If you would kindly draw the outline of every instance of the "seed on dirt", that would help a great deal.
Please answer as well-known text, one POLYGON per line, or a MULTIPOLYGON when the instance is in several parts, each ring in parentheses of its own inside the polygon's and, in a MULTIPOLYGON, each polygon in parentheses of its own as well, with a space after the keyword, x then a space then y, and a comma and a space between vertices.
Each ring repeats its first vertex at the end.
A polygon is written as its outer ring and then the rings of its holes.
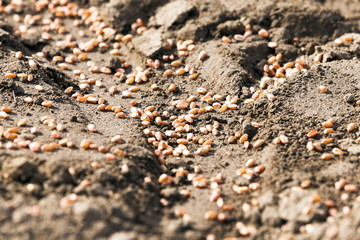
POLYGON ((315 56, 314 59, 314 63, 320 63, 322 59, 322 54, 319 54, 315 56))
POLYGON ((333 132, 335 130, 332 128, 328 128, 324 130, 324 134, 329 134, 333 132))
POLYGON ((345 179, 340 179, 339 181, 335 182, 335 189, 339 191, 339 190, 343 189, 347 182, 345 179))
POLYGON ((356 126, 356 124, 354 123, 350 123, 347 127, 347 131, 350 132, 354 130, 355 130, 356 126))
POLYGON ((5 118, 3 119, 8 118, 8 114, 6 112, 2 111, 0 111, 0 118, 5 118))
POLYGON ((208 54, 204 51, 201 51, 198 57, 199 60, 204 60, 207 55, 208 54))
POLYGON ((309 188, 311 184, 311 181, 307 179, 303 179, 305 180, 302 180, 300 185, 302 189, 303 188, 309 188))
POLYGON ((30 130, 30 131, 32 134, 36 134, 38 131, 36 127, 32 127, 30 130))
POLYGON ((236 140, 236 138, 234 136, 230 136, 227 141, 230 145, 231 144, 235 142, 236 140))
POLYGON ((53 103, 52 101, 43 101, 41 105, 47 107, 51 107, 53 103))
POLYGON ((106 159, 110 161, 112 161, 116 160, 116 156, 114 154, 110 153, 106 153, 106 159))
POLYGON ((179 67, 182 63, 180 60, 176 60, 172 62, 171 61, 171 66, 175 67, 179 67))
POLYGON ((107 153, 108 152, 108 148, 105 146, 99 146, 98 149, 99 152, 102 153, 107 153))
POLYGON ((35 86, 35 90, 36 90, 40 92, 44 90, 44 88, 42 86, 38 85, 35 86))
POLYGON ((185 72, 186 71, 182 68, 181 68, 177 70, 176 69, 176 74, 179 75, 183 75, 185 72))
POLYGON ((319 85, 319 89, 322 93, 326 93, 327 92, 327 88, 326 87, 321 85, 320 87, 319 85))
POLYGON ((357 187, 355 185, 351 184, 347 184, 344 186, 344 190, 348 192, 357 192, 357 187))
POLYGON ((332 153, 336 156, 343 156, 344 154, 344 153, 340 148, 336 148, 336 147, 332 149, 332 153))
POLYGON ((164 184, 170 185, 173 181, 173 178, 170 176, 166 174, 162 174, 162 176, 161 174, 158 180, 159 183, 164 184))
POLYGON ((11 113, 12 111, 13 110, 9 107, 4 106, 3 108, 2 106, 0 110, 5 112, 6 113, 11 113))
POLYGON ((23 52, 20 51, 16 52, 15 56, 18 60, 19 59, 22 57, 22 53, 23 52))
POLYGON ((41 146, 41 151, 52 151, 53 149, 52 145, 48 144, 45 144, 41 146))
POLYGON ((259 123, 255 122, 251 122, 251 125, 256 128, 259 128, 263 126, 259 123))
POLYGON ((214 220, 217 216, 217 212, 213 210, 209 210, 211 211, 207 211, 204 215, 204 219, 209 220, 214 220))
POLYGON ((244 102, 244 104, 248 105, 249 104, 253 103, 255 101, 252 99, 246 99, 244 102))
POLYGON ((31 97, 25 97, 24 100, 26 103, 32 103, 33 101, 31 97))
POLYGON ((92 141, 90 140, 85 139, 81 141, 80 146, 81 148, 88 149, 92 143, 92 141))
POLYGON ((243 186, 233 185, 232 188, 233 191, 239 194, 246 194, 250 191, 249 190, 248 186, 243 186))
POLYGON ((62 146, 66 146, 68 142, 68 139, 65 138, 60 140, 59 141, 58 143, 62 146))
POLYGON ((52 131, 54 132, 51 132, 51 137, 56 138, 54 139, 58 139, 61 138, 60 133, 56 131, 52 131))
POLYGON ((203 175, 202 175, 195 177, 192 181, 193 185, 197 188, 205 188, 207 186, 208 182, 203 175))
POLYGON ((287 144, 288 142, 288 137, 282 134, 281 133, 279 137, 280 141, 284 144, 287 144))
POLYGON ((29 67, 34 69, 38 67, 37 66, 34 60, 30 60, 28 61, 29 67))
POLYGON ((176 89, 176 85, 175 84, 171 84, 168 89, 171 93, 172 92, 176 89))
POLYGON ((227 43, 231 43, 231 39, 229 37, 223 36, 221 40, 222 42, 227 43))
POLYGON ((91 168, 96 169, 97 169, 101 166, 100 165, 98 162, 94 161, 93 160, 90 164, 91 168))
POLYGON ((248 134, 244 134, 240 137, 239 142, 243 144, 244 143, 248 140, 248 134))
POLYGON ((280 137, 277 137, 273 139, 273 144, 275 144, 276 145, 281 143, 281 141, 280 137))
POLYGON ((307 133, 307 137, 311 138, 316 136, 318 133, 318 131, 314 129, 312 130, 311 131, 307 133))
POLYGON ((255 191, 260 189, 260 183, 256 182, 251 183, 249 185, 249 189, 255 191))
POLYGON ((310 151, 314 150, 314 146, 312 142, 310 141, 309 141, 306 146, 309 151, 310 151))
POLYGON ((257 173, 261 173, 265 170, 265 166, 261 165, 258 165, 260 166, 256 166, 254 169, 254 172, 257 173))
POLYGON ((27 121, 26 119, 22 119, 17 122, 17 126, 20 127, 26 125, 27 121))
POLYGON ((120 142, 124 139, 119 135, 115 135, 115 136, 111 138, 111 142, 116 143, 116 142, 120 142))
POLYGON ((94 124, 89 124, 88 123, 87 128, 90 132, 96 132, 97 130, 94 124))
POLYGON ((28 83, 29 82, 33 81, 34 77, 32 74, 29 74, 27 78, 28 83))
POLYGON ((41 149, 41 144, 37 142, 33 142, 29 144, 29 149, 34 152, 39 152, 41 149))
POLYGON ((251 159, 249 159, 248 161, 247 159, 246 166, 249 167, 253 167, 255 164, 255 160, 251 159))
POLYGON ((264 140, 260 140, 262 139, 258 140, 254 143, 253 147, 255 148, 258 148, 262 146, 264 142, 264 140))
POLYGON ((7 73, 6 72, 5 77, 12 78, 13 79, 17 77, 18 76, 14 73, 7 73))
POLYGON ((173 74, 173 71, 170 69, 169 69, 165 71, 164 74, 165 76, 169 76, 173 74))
POLYGON ((327 139, 322 139, 321 142, 321 144, 325 145, 332 142, 333 139, 331 138, 325 138, 327 139))
POLYGON ((320 143, 316 142, 317 143, 313 143, 313 145, 314 149, 315 149, 320 152, 323 150, 320 143))
POLYGON ((323 153, 320 157, 320 159, 325 160, 330 160, 333 156, 333 154, 329 153, 323 153))
POLYGON ((275 48, 279 45, 275 42, 269 42, 268 45, 269 48, 275 48))
POLYGON ((322 125, 323 127, 328 128, 332 128, 333 127, 333 123, 329 121, 325 121, 327 122, 323 122, 322 125))
POLYGON ((260 29, 258 33, 258 35, 265 38, 268 37, 268 31, 264 29, 260 29))

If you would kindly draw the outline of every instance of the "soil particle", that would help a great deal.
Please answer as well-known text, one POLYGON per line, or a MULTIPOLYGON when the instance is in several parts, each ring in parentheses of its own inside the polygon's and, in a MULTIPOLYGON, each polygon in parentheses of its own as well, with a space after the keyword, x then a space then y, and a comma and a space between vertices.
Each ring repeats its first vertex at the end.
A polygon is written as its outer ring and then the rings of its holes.
POLYGON ((121 67, 121 63, 122 64, 119 58, 117 57, 111 57, 105 64, 105 66, 113 70, 115 70, 121 67))
POLYGON ((277 227, 281 225, 281 220, 278 209, 275 207, 271 206, 267 206, 263 211, 261 217, 262 224, 263 223, 269 225, 273 227, 277 227))
POLYGON ((36 166, 32 162, 32 160, 25 156, 18 156, 20 157, 8 158, 3 162, 2 167, 3 171, 8 173, 14 180, 22 182, 27 182, 33 179, 37 179, 38 170, 36 166))
POLYGON ((238 34, 245 32, 245 27, 241 21, 239 20, 229 20, 225 22, 218 25, 217 24, 216 30, 217 28, 217 37, 226 36, 230 35, 234 33, 240 33, 238 34))
POLYGON ((73 205, 72 207, 72 211, 75 216, 80 222, 81 223, 85 225, 91 225, 93 222, 98 221, 104 217, 105 213, 103 207, 100 202, 96 201, 89 200, 83 199, 85 200, 80 200, 73 205))
POLYGON ((64 164, 60 163, 56 160, 50 160, 50 161, 46 163, 45 170, 46 168, 46 174, 50 181, 54 186, 58 186, 62 184, 69 184, 73 183, 72 177, 70 174, 68 169, 64 164))
POLYGON ((37 31, 34 29, 30 30, 26 33, 26 35, 22 36, 22 41, 25 45, 29 47, 33 47, 37 45, 40 41, 41 37, 41 33, 37 31))

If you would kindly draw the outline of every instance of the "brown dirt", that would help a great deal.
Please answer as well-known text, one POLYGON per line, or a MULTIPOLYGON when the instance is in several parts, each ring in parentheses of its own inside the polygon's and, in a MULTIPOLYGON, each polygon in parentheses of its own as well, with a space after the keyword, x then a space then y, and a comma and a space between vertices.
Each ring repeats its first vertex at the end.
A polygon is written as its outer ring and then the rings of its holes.
MULTIPOLYGON (((37 13, 32 2, 25 1, 23 5, 7 11, 1 8, 0 23, 0 107, 7 106, 13 109, 8 118, 0 120, 0 125, 7 129, 15 126, 20 119, 27 118, 27 124, 20 128, 18 137, 44 144, 58 141, 50 137, 51 130, 39 120, 42 116, 48 116, 66 127, 61 136, 75 142, 75 147, 35 153, 26 148, 7 149, 8 139, 0 138, 3 147, 0 152, 0 239, 205 239, 213 234, 218 239, 358 239, 360 226, 360 192, 348 193, 334 189, 335 182, 342 178, 359 188, 360 129, 349 132, 345 129, 350 122, 358 123, 360 91, 359 69, 360 41, 359 29, 360 5, 359 1, 264 1, 208 0, 202 1, 120 0, 76 1, 80 8, 96 7, 102 20, 121 34, 134 34, 131 42, 120 42, 120 56, 131 65, 125 69, 125 74, 131 74, 137 66, 150 70, 149 81, 138 84, 140 91, 132 95, 140 109, 153 105, 165 121, 172 122, 161 115, 164 110, 175 116, 186 115, 189 109, 180 110, 170 105, 171 101, 196 96, 195 102, 201 107, 207 107, 195 89, 202 87, 223 96, 222 105, 227 95, 239 97, 237 109, 221 113, 217 110, 198 115, 192 125, 192 134, 212 141, 211 151, 203 157, 194 153, 201 146, 192 142, 187 146, 192 155, 188 157, 166 156, 164 166, 154 154, 154 146, 150 144, 139 119, 131 118, 129 99, 120 94, 131 86, 125 83, 126 77, 118 78, 112 74, 92 73, 88 70, 87 61, 92 61, 101 67, 109 65, 115 34, 106 39, 109 49, 96 48, 88 54, 88 60, 69 64, 69 70, 61 70, 51 61, 54 56, 70 56, 72 49, 57 46, 57 41, 64 40, 71 33, 77 45, 97 37, 83 21, 79 26, 73 26, 74 17, 60 18, 67 34, 58 34, 51 29, 52 40, 44 40, 41 35, 43 25, 40 21, 32 25, 16 22, 13 16, 18 14, 24 19, 27 14, 40 14, 43 19, 56 19, 48 8, 37 13), (290 76, 276 89, 269 80, 270 92, 276 97, 274 102, 263 96, 246 106, 243 102, 251 97, 250 87, 259 88, 264 66, 269 55, 279 53, 283 55, 280 65, 301 57, 306 61, 306 70, 290 76), (158 59, 171 53, 184 65, 195 67, 198 76, 196 80, 189 80, 187 72, 184 76, 163 76, 166 69, 177 69, 162 59, 160 69, 151 68, 146 65, 147 58, 158 59), (106 105, 122 106, 126 118, 116 118, 114 111, 96 111, 97 104, 81 103, 63 91, 71 85, 75 91, 104 98, 106 105), (80 141, 87 138, 99 145, 107 146, 110 153, 120 148, 126 155, 109 162, 104 154, 94 150, 80 149, 80 141), (232 211, 225 211, 209 200, 212 193, 210 182, 220 172, 224 178, 218 187, 225 203, 233 207, 232 211), (179 40, 192 39, 197 48, 186 57, 179 57, 176 46, 166 50, 165 41, 169 38, 179 40), (181 166, 192 175, 197 165, 209 183, 206 188, 196 188, 188 178, 174 175, 181 166), (319 142, 326 137, 332 137, 334 142, 322 146, 322 151, 309 151, 306 146, 309 140, 306 134, 316 128, 320 133, 311 141, 319 142), (239 168, 254 170, 245 166, 248 159, 254 159, 257 165, 265 165, 265 171, 249 178, 237 174, 239 168), (92 85, 87 89, 79 89, 80 78, 71 71, 77 69, 83 71, 87 78, 101 80, 104 86, 100 88, 92 85), (241 143, 228 144, 226 140, 236 132, 248 133, 251 146, 246 150, 241 143), (244 34, 247 23, 251 25, 253 35, 242 41, 222 42, 220 37, 244 34), (260 189, 237 195, 232 189, 233 185, 248 186, 251 182, 260 183, 260 189), (344 150, 344 156, 325 161, 318 159, 322 153, 330 152, 335 146, 344 150), (220 122, 219 135, 202 134, 199 129, 216 121, 220 122), (209 210, 225 213, 226 221, 205 220, 203 215, 209 210), (34 74, 34 80, 12 79, 4 76, 7 72, 34 74), (132 31, 131 26, 140 16, 148 30, 141 34, 132 31), (327 136, 321 123, 335 117, 334 132, 327 136), (66 208, 60 206, 61 199, 76 193, 79 198, 66 208), (173 184, 158 184, 159 175, 166 173, 174 178, 173 184), (290 143, 276 145, 271 142, 280 134, 286 134, 290 143), (350 35, 354 40, 341 46, 335 44, 334 39, 350 35), (244 234, 235 227, 241 221, 251 230, 251 234, 244 234), (177 217, 174 212, 183 208, 192 219, 177 217), (255 34, 262 28, 269 29, 269 37, 263 38, 255 34), (119 133, 124 139, 121 143, 111 143, 110 139, 119 133), (311 186, 305 189, 298 187, 305 178, 311 180, 311 186), (259 139, 265 140, 264 146, 255 149, 252 144, 259 139), (208 53, 204 61, 198 61, 198 55, 203 49, 208 53), (53 107, 47 108, 40 105, 45 100, 53 100, 53 107), (182 189, 191 190, 191 197, 187 198, 179 194, 182 189), (97 127, 97 133, 89 132, 86 126, 91 123, 97 127), (37 69, 29 68, 28 59, 36 60, 37 69), (21 24, 29 27, 28 33, 18 33, 21 24), (107 89, 116 85, 119 91, 112 96, 107 89), (322 53, 322 62, 313 64, 313 58, 322 53), (274 49, 268 47, 268 41, 278 42, 278 47, 274 49), (24 97, 32 97, 35 103, 29 104, 24 102, 24 97), (334 205, 331 209, 325 204, 328 199, 334 200, 334 205), (24 52, 21 60, 15 57, 16 50, 24 52), (325 94, 319 91, 320 84, 329 88, 325 94), (173 83, 178 87, 173 93, 167 90, 173 83), (90 162, 98 162, 100 167, 93 170, 90 162), (30 127, 38 127, 38 133, 30 134, 30 127), (35 85, 42 85, 44 92, 35 91, 35 85), (254 128, 250 122, 262 123, 260 128, 254 128), (144 183, 144 177, 151 177, 152 183, 144 183), (156 91, 149 88, 153 84, 160 86, 156 91), (86 36, 79 36, 79 30, 85 30, 86 36), (44 52, 45 58, 37 56, 37 52, 44 52), (313 201, 316 195, 321 195, 320 201, 313 201), (125 164, 130 168, 128 172, 123 170, 125 164), (89 181, 89 186, 83 186, 84 180, 89 181)), ((171 125, 160 127, 152 123, 149 128, 154 131, 175 130, 171 125)), ((177 147, 176 139, 164 137, 172 147, 177 147)), ((3 0, 6 7, 11 2, 3 0)))

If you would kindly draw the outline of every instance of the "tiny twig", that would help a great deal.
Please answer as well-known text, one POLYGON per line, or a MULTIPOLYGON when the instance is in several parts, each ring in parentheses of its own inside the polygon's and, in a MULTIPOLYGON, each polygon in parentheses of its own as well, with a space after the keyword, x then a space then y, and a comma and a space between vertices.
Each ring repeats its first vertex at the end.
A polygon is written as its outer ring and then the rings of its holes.
POLYGON ((12 93, 13 91, 13 96, 15 104, 17 102, 16 99, 15 93, 13 89, 12 93))

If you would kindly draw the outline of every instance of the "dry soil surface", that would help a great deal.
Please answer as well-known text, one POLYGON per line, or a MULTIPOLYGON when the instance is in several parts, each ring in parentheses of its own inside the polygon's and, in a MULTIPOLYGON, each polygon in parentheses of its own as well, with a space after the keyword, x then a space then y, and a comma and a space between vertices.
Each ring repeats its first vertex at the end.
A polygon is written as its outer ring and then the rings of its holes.
POLYGON ((0 239, 23 240, 48 239, 258 239, 343 239, 359 239, 360 233, 360 164, 359 112, 360 108, 360 34, 360 2, 323 0, 315 1, 221 0, 119 0, 39 1, 3 0, 0 4, 0 239), (93 124, 97 131, 89 131, 89 124, 93 124), (51 107, 43 106, 45 101, 51 101, 51 107), (317 134, 309 135, 315 129, 317 134))

